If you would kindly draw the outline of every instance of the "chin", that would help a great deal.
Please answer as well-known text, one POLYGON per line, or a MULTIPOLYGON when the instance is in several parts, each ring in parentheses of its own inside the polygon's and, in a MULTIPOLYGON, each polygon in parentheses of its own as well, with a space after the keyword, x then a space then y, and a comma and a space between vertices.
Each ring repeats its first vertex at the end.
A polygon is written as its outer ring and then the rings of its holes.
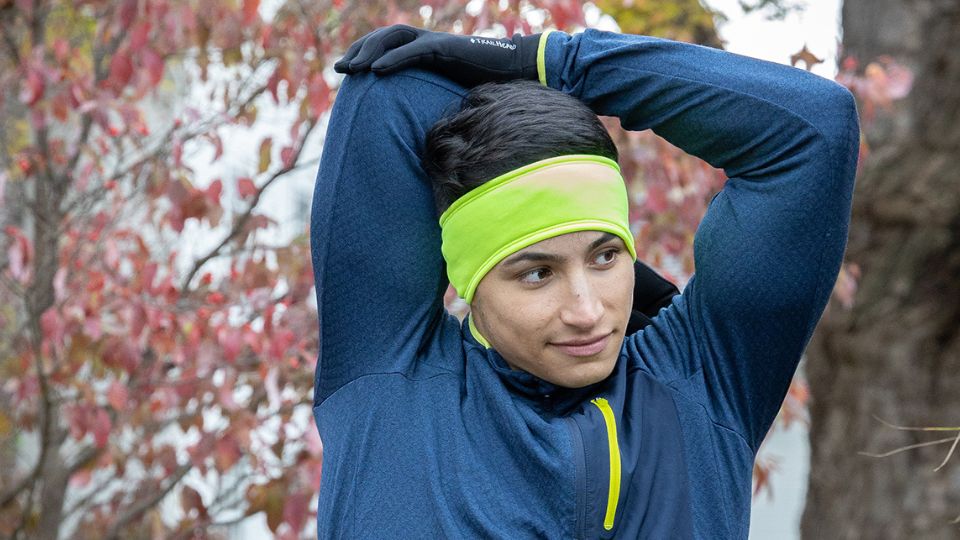
POLYGON ((565 377, 558 378, 559 380, 553 382, 558 385, 570 388, 581 388, 601 381, 607 378, 612 372, 615 366, 617 357, 610 359, 600 359, 577 366, 567 373, 565 377))

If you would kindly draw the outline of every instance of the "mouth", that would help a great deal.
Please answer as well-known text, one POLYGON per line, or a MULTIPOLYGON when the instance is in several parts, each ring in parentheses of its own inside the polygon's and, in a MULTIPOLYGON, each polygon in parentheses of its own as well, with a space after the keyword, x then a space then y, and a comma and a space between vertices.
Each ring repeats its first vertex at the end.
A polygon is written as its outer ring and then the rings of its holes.
POLYGON ((571 356, 584 357, 596 355, 606 349, 612 332, 605 334, 605 335, 577 340, 571 340, 563 342, 550 343, 566 354, 571 356))

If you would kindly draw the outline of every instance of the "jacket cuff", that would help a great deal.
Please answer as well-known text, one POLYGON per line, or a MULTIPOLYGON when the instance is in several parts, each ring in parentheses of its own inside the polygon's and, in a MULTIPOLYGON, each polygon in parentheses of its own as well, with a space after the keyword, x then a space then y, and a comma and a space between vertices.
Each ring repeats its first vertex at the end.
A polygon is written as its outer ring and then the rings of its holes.
POLYGON ((520 57, 521 78, 529 80, 538 80, 537 62, 538 46, 541 40, 542 35, 540 33, 522 36, 518 33, 513 36, 513 41, 519 45, 520 57))
POLYGON ((537 72, 539 81, 543 86, 548 86, 547 79, 545 59, 546 47, 549 34, 555 31, 554 29, 545 29, 540 35, 538 43, 536 59, 537 72))

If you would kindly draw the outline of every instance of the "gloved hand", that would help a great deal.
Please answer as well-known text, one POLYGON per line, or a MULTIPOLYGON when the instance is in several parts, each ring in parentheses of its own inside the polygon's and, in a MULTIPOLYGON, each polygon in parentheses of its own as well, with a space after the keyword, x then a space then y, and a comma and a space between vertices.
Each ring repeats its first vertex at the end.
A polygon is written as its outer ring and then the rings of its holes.
POLYGON ((516 32, 511 40, 458 35, 421 29, 402 24, 397 24, 372 31, 352 44, 342 58, 333 65, 338 73, 352 74, 368 70, 380 75, 392 73, 410 67, 420 67, 438 73, 468 88, 486 82, 520 79, 538 80, 536 56, 541 33, 523 36, 516 32))
POLYGON ((680 293, 676 286, 638 259, 634 264, 635 282, 632 310, 626 333, 626 335, 630 335, 651 323, 652 317, 656 316, 660 309, 671 304, 673 296, 680 293))

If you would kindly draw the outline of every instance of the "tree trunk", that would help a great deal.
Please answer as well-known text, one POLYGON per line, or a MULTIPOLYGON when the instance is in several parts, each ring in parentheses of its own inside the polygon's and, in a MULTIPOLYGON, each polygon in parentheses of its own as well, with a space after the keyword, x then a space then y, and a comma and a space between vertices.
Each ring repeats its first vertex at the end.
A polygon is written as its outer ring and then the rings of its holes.
POLYGON ((842 13, 844 54, 854 55, 863 64, 886 54, 915 71, 912 93, 869 128, 866 134, 871 150, 858 175, 846 261, 860 265, 862 274, 854 306, 849 311, 832 300, 809 346, 807 368, 811 391, 811 466, 807 499, 801 527, 804 539, 960 539, 960 523, 950 523, 960 517, 960 449, 942 469, 935 471, 951 449, 949 443, 908 450, 885 458, 869 457, 858 452, 881 453, 916 443, 956 436, 958 432, 927 432, 899 430, 881 423, 877 418, 901 426, 960 426, 960 3, 955 0, 845 0, 842 13))

